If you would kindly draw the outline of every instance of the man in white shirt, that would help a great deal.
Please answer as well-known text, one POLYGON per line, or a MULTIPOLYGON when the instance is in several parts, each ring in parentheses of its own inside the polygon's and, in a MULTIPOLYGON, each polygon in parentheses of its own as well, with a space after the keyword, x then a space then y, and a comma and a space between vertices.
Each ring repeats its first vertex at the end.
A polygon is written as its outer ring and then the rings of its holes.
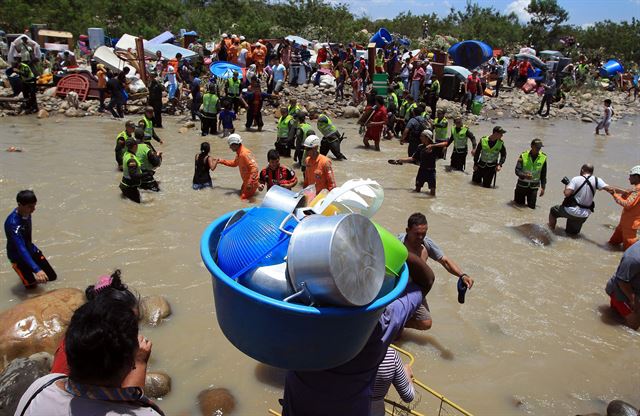
POLYGON ((600 178, 593 176, 594 168, 592 164, 584 164, 581 168, 580 176, 577 176, 568 181, 568 177, 563 179, 565 186, 564 194, 565 198, 561 205, 557 205, 551 208, 549 214, 549 227, 554 230, 557 222, 557 218, 567 218, 566 230, 567 234, 575 235, 579 234, 582 226, 596 206, 593 202, 596 190, 604 190, 613 195, 615 188, 609 186, 600 178))
POLYGON ((431 65, 429 60, 427 60, 426 63, 425 74, 424 83, 425 87, 425 91, 428 91, 430 88, 432 83, 433 69, 432 65, 431 65))

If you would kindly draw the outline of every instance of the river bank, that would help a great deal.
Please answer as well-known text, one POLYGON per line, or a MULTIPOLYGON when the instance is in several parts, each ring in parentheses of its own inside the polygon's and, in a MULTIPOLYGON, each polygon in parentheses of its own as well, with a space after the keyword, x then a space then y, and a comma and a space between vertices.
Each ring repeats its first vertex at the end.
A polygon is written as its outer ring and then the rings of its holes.
MULTIPOLYGON (((338 183, 365 176, 377 180, 385 188, 385 201, 375 220, 393 232, 403 232, 408 215, 419 210, 429 217, 429 234, 476 282, 464 305, 458 305, 455 279, 433 262, 437 280, 429 298, 435 326, 426 333, 407 330, 399 344, 417 357, 414 371, 417 377, 476 415, 560 415, 603 412, 609 400, 621 399, 637 405, 638 372, 628 371, 636 359, 640 337, 609 318, 604 285, 618 264, 621 253, 604 246, 621 212, 607 193, 598 193, 595 214, 586 222, 580 239, 567 238, 562 231, 550 235, 551 246, 535 245, 521 230, 543 228, 550 207, 562 201, 561 177, 577 175, 581 163, 593 162, 597 175, 613 185, 626 186, 628 169, 640 160, 636 128, 639 118, 613 122, 611 137, 593 136, 593 126, 576 120, 547 119, 505 119, 499 120, 504 129, 508 158, 494 190, 471 186, 469 173, 447 173, 443 162, 438 163, 438 197, 411 193, 416 167, 387 165, 387 159, 406 156, 406 148, 395 141, 382 141, 382 152, 363 150, 354 120, 336 120, 336 125, 348 136, 342 148, 349 160, 332 162, 338 183), (549 160, 549 185, 536 210, 512 207, 516 156, 528 147, 533 136, 542 137, 549 160)), ((122 199, 118 187, 121 174, 116 171, 113 156, 116 134, 123 129, 123 121, 102 117, 36 119, 34 115, 0 118, 0 150, 13 146, 23 148, 21 153, 0 152, 0 198, 5 216, 13 208, 17 190, 31 187, 38 194, 38 208, 33 217, 33 238, 59 273, 58 280, 45 286, 44 290, 71 287, 83 290, 99 276, 120 267, 124 281, 141 294, 165 296, 174 312, 162 325, 142 329, 154 345, 149 369, 164 371, 173 378, 172 392, 158 403, 169 416, 190 408, 197 393, 208 386, 228 388, 237 399, 237 415, 264 414, 269 407, 276 409, 282 390, 284 372, 263 365, 243 355, 226 340, 216 322, 210 278, 199 257, 199 238, 206 226, 225 212, 248 206, 236 195, 241 182, 237 170, 220 166, 213 174, 214 190, 192 191, 193 158, 203 140, 197 128, 186 128, 184 117, 168 117, 162 130, 164 161, 157 173, 162 193, 143 192, 143 204, 137 205, 122 199)), ((240 132, 262 168, 275 137, 275 119, 265 116, 265 132, 240 132)), ((0 264, 0 310, 4 310, 24 300, 18 279, 6 260, 0 264)), ((224 139, 208 135, 213 157, 233 157, 224 139)), ((495 121, 481 120, 470 129, 478 136, 489 134, 495 121)), ((424 393, 416 410, 437 414, 432 402, 424 393)))

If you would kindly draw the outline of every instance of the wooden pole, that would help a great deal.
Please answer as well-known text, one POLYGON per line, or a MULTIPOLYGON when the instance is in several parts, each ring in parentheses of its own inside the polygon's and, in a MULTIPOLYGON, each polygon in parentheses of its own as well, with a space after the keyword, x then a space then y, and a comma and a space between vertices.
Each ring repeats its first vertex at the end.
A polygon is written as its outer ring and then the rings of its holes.
POLYGON ((139 75, 142 81, 147 85, 148 78, 146 68, 144 50, 143 44, 143 40, 141 37, 137 37, 135 41, 136 43, 136 50, 137 58, 139 65, 139 75))

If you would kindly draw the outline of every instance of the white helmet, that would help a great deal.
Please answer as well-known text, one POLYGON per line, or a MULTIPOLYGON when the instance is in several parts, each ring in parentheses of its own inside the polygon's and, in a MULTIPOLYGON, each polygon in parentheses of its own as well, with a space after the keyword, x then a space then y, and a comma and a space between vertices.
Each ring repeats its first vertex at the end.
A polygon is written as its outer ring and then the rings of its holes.
POLYGON ((242 139, 240 135, 235 133, 233 134, 231 134, 227 139, 228 145, 239 144, 243 143, 242 142, 242 139))
POLYGON ((242 41, 244 41, 246 39, 245 36, 242 35, 238 38, 242 41))
POLYGON ((640 175, 640 165, 636 165, 638 166, 635 166, 630 170, 629 175, 640 175))
POLYGON ((237 35, 233 34, 232 34, 231 38, 233 39, 237 39, 237 35))
POLYGON ((304 143, 304 147, 308 148, 312 148, 320 146, 321 142, 321 139, 316 135, 310 135, 305 139, 304 143))

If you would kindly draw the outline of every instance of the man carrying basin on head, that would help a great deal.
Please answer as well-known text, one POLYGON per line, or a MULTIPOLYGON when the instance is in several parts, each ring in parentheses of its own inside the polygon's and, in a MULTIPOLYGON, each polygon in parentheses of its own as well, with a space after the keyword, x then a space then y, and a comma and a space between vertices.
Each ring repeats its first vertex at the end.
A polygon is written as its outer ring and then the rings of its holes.
POLYGON ((241 188, 241 200, 247 200, 252 199, 259 187, 259 172, 257 163, 251 150, 242 144, 242 139, 240 135, 234 133, 229 136, 227 140, 231 150, 237 153, 235 160, 218 159, 218 163, 230 167, 238 167, 243 181, 241 188))
POLYGON ((433 271, 418 257, 410 252, 407 261, 411 278, 403 294, 386 307, 363 349, 350 361, 338 367, 321 371, 288 371, 285 381, 282 416, 317 416, 334 415, 369 416, 371 411, 371 393, 378 367, 385 357, 387 349, 419 306, 422 298, 429 292, 433 283, 433 271))
MULTIPOLYGON (((425 262, 430 258, 438 262, 451 274, 458 278, 459 303, 464 303, 464 293, 473 286, 474 280, 468 274, 464 273, 458 265, 451 259, 447 257, 436 243, 427 236, 428 224, 426 217, 421 213, 414 213, 408 219, 406 232, 398 235, 398 237, 405 245, 410 253, 417 255, 425 262)), ((432 319, 427 301, 425 297, 416 312, 407 323, 405 327, 423 330, 427 330, 431 328, 432 324, 432 319)))

